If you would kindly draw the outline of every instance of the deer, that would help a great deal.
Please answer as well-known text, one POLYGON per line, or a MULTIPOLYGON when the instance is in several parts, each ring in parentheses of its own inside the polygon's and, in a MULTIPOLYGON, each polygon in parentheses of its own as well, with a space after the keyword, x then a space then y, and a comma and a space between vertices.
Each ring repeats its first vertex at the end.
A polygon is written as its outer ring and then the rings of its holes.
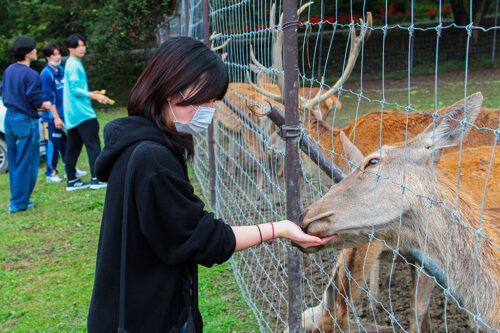
MULTIPOLYGON (((255 56, 252 45, 250 48, 250 56, 253 63, 248 67, 258 74, 255 84, 247 70, 247 77, 248 83, 238 82, 229 83, 227 98, 241 109, 248 109, 247 114, 253 122, 270 134, 275 128, 270 121, 257 115, 265 112, 255 112, 255 105, 247 107, 250 101, 264 101, 265 97, 276 96, 281 93, 283 85, 283 63, 281 53, 277 54, 276 50, 281 50, 283 46, 283 33, 282 28, 283 15, 280 15, 279 24, 275 25, 275 5, 273 3, 270 14, 270 26, 273 27, 272 36, 273 69, 278 71, 277 84, 270 83, 269 76, 265 74, 265 69, 255 56)), ((346 80, 352 70, 360 51, 363 37, 368 38, 370 30, 365 33, 366 27, 358 37, 353 24, 351 28, 351 47, 347 69, 336 85, 329 90, 319 87, 302 87, 299 91, 302 96, 310 95, 315 97, 308 99, 301 97, 304 107, 310 108, 316 117, 322 117, 335 108, 340 109, 342 105, 334 95, 339 86, 346 80)), ((214 120, 227 131, 242 137, 252 154, 259 163, 264 164, 270 159, 270 155, 262 152, 262 139, 259 134, 245 127, 233 112, 223 103, 217 103, 218 109, 215 115, 214 120)), ((257 177, 257 186, 262 189, 263 181, 263 168, 259 166, 257 177)), ((283 98, 274 98, 272 102, 267 101, 271 107, 275 105, 283 109, 283 98)), ((297 14, 299 15, 313 2, 309 2, 299 8, 297 14)), ((371 13, 368 13, 368 27, 372 27, 372 20, 371 13)), ((234 162, 230 161, 230 170, 234 175, 234 162)), ((234 151, 234 142, 230 141, 229 151, 234 151)), ((363 20, 359 20, 363 27, 363 20)), ((278 172, 279 177, 282 172, 278 172)))
MULTIPOLYGON (((349 164, 352 160, 350 139, 355 138, 362 155, 375 150, 384 144, 394 144, 414 137, 432 122, 433 116, 431 112, 411 113, 407 117, 405 113, 390 111, 383 112, 373 112, 360 117, 357 121, 342 129, 334 129, 327 122, 313 118, 307 134, 317 141, 321 150, 331 157, 344 172, 349 173, 349 164), (380 117, 383 117, 382 131, 380 131, 380 117), (404 124, 408 118, 408 125, 404 124)), ((336 314, 336 319, 342 329, 347 329, 347 305, 345 301, 345 295, 349 295, 348 299, 355 298, 359 293, 359 286, 355 283, 348 283, 347 271, 351 273, 352 279, 359 282, 364 280, 364 272, 344 263, 365 262, 364 271, 369 272, 369 289, 376 299, 378 292, 378 271, 379 259, 386 251, 391 253, 383 243, 375 241, 369 245, 363 245, 355 250, 345 250, 339 256, 340 260, 331 278, 330 285, 325 291, 323 304, 304 312, 304 323, 306 332, 313 332, 315 327, 332 328, 333 322, 331 315, 327 316, 325 312, 336 314), (336 291, 336 309, 325 308, 324 304, 330 305, 333 291, 336 291), (341 281, 342 291, 334 289, 340 288, 338 284, 331 285, 341 281), (348 291, 345 286, 351 286, 348 291), (314 324, 311 318, 315 318, 314 324)), ((462 161, 462 172, 469 169, 473 173, 481 173, 484 177, 484 158, 479 166, 471 154, 478 147, 485 145, 493 145, 495 141, 495 133, 489 128, 498 128, 500 110, 490 109, 482 107, 479 114, 476 118, 470 134, 463 141, 463 148, 467 149, 469 158, 462 161)), ((417 304, 418 319, 411 321, 410 332, 418 332, 417 328, 424 328, 430 325, 427 321, 427 311, 434 282, 422 274, 418 285, 419 291, 413 294, 412 307, 417 304)), ((459 146, 451 146, 442 150, 446 154, 455 154, 453 160, 458 161, 459 146)), ((463 184, 476 184, 477 180, 471 175, 464 174, 463 184)), ((438 116, 446 113, 449 107, 437 111, 438 116)), ((364 323, 363 326, 369 331, 375 327, 364 323)), ((449 165, 439 164, 451 171, 449 165)))
MULTIPOLYGON (((230 133, 232 137, 240 137, 248 148, 250 153, 257 162, 265 165, 266 161, 269 158, 263 148, 263 144, 264 140, 261 135, 253 130, 247 125, 223 102, 216 102, 217 108, 214 118, 216 132, 216 136, 220 136, 218 133, 222 132, 224 136, 230 133)), ((263 101, 263 96, 252 88, 248 83, 238 82, 230 82, 225 98, 241 110, 247 110, 247 105, 256 101, 263 101)), ((269 136, 275 130, 272 122, 268 121, 264 118, 257 116, 253 113, 248 111, 244 113, 269 136)), ((228 139, 229 146, 228 149, 229 158, 228 165, 229 172, 234 175, 236 170, 234 158, 238 155, 236 151, 236 144, 234 139, 228 139)), ((261 189, 263 186, 264 178, 263 167, 258 167, 257 176, 257 187, 261 189)), ((257 107, 253 104, 253 111, 257 107)))
MULTIPOLYGON (((299 108, 304 113, 310 113, 316 118, 321 119, 325 119, 333 109, 338 106, 338 99, 334 96, 351 74, 363 45, 371 34, 371 29, 373 25, 373 21, 371 12, 367 12, 366 17, 366 25, 363 19, 359 19, 359 24, 361 28, 359 35, 356 32, 354 22, 351 23, 350 30, 350 45, 349 56, 341 77, 331 87, 325 88, 324 79, 322 79, 321 86, 312 88, 303 87, 298 95, 299 101, 299 108), (315 96, 310 99, 305 96, 315 96)), ((264 96, 278 103, 283 104, 284 100, 283 94, 284 88, 283 45, 284 36, 282 27, 283 23, 283 15, 281 14, 279 19, 278 28, 272 30, 272 63, 270 68, 267 68, 257 60, 252 47, 250 47, 250 56, 253 70, 262 73, 275 73, 276 88, 271 90, 267 89, 261 85, 254 83, 250 75, 250 71, 246 70, 246 76, 249 83, 253 88, 264 96)), ((274 26, 275 8, 275 3, 272 4, 270 18, 270 27, 274 26)), ((313 3, 309 2, 300 7, 297 11, 298 15, 313 3)), ((268 79, 266 81, 271 82, 271 76, 267 74, 268 79)))
MULTIPOLYGON (((351 74, 363 45, 370 36, 373 23, 372 15, 369 11, 366 15, 366 22, 362 19, 358 20, 361 28, 360 34, 356 33, 354 22, 350 25, 350 43, 349 56, 342 75, 332 87, 327 87, 322 79, 321 87, 301 87, 298 94, 301 117, 306 123, 308 118, 319 119, 326 119, 333 110, 339 111, 341 108, 341 103, 335 95, 339 90, 351 74)), ((250 58, 252 62, 250 65, 251 70, 258 73, 256 83, 253 81, 249 70, 246 71, 247 81, 253 88, 263 96, 271 99, 270 106, 282 106, 284 102, 283 93, 284 89, 283 48, 283 29, 274 29, 272 32, 272 63, 270 68, 266 68, 263 64, 258 61, 253 51, 253 47, 250 45, 250 58), (277 81, 273 85, 271 81, 277 81)), ((278 140, 276 132, 273 133, 268 141, 270 147, 277 151, 282 153, 284 149, 284 145, 278 140)), ((275 4, 272 5, 270 19, 270 26, 274 26, 275 4)), ((312 168, 305 168, 303 172, 314 177, 315 173, 312 168)), ((309 6, 312 2, 308 2, 298 9, 298 15, 309 6)), ((279 168, 277 174, 278 178, 283 175, 283 168, 278 161, 279 168)), ((301 159, 311 162, 306 154, 302 154, 301 159)), ((277 27, 282 27, 283 16, 281 15, 277 27)))
MULTIPOLYGON (((221 132, 230 132, 234 137, 238 136, 242 136, 252 155, 254 155, 258 161, 262 160, 262 150, 259 135, 250 130, 247 130, 236 114, 223 102, 216 102, 217 109, 214 118, 214 136, 219 137, 221 132)), ((243 82, 229 82, 228 91, 225 97, 241 110, 245 110, 247 104, 254 101, 263 101, 263 96, 257 92, 248 84, 243 82)), ((227 38, 220 46, 215 46, 215 40, 222 35, 214 31, 210 37, 212 51, 216 52, 223 49, 230 42, 231 38, 227 38)), ((235 166, 234 162, 231 158, 236 155, 236 149, 234 140, 228 140, 229 144, 229 153, 231 157, 229 161, 229 169, 232 175, 235 173, 235 166)), ((261 119, 252 114, 247 114, 260 128, 270 124, 263 123, 261 119)), ((258 176, 258 187, 262 189, 263 179, 263 175, 259 167, 258 176)), ((225 52, 219 55, 222 61, 226 59, 228 54, 225 52)), ((269 131, 271 127, 267 126, 264 130, 269 131)))
POLYGON ((387 145, 365 157, 360 150, 352 145, 350 155, 358 166, 343 180, 334 186, 319 200, 307 207, 301 218, 302 227, 307 233, 321 237, 334 234, 338 236, 333 243, 332 247, 358 247, 370 242, 369 234, 395 248, 417 248, 424 252, 446 273, 447 283, 453 295, 476 317, 475 322, 483 328, 500 328, 500 249, 500 231, 499 182, 500 158, 495 154, 497 137, 494 146, 466 148, 459 152, 444 153, 447 148, 461 144, 463 136, 471 132, 472 125, 481 111, 482 94, 476 93, 448 108, 444 115, 435 120, 405 145, 387 145), (458 156, 466 163, 475 163, 484 168, 484 163, 491 165, 492 174, 485 177, 463 168, 458 176, 458 156), (462 177, 469 177, 472 184, 463 184, 462 177), (457 180, 462 184, 457 192, 457 180), (485 192, 485 201, 476 199, 482 197, 485 192), (474 183, 473 177, 479 177, 474 183))

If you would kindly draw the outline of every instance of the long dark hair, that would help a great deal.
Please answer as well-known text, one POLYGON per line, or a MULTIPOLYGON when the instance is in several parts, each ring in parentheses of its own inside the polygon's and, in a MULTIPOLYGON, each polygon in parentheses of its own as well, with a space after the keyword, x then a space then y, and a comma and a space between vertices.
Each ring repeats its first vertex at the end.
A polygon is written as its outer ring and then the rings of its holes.
POLYGON ((189 37, 176 37, 168 40, 160 46, 135 84, 131 92, 128 104, 128 115, 142 116, 152 121, 163 133, 166 137, 166 144, 177 156, 183 156, 186 150, 189 159, 195 153, 192 135, 178 133, 169 129, 167 125, 163 110, 168 98, 189 87, 193 87, 196 93, 186 100, 176 103, 182 106, 203 104, 213 99, 221 100, 226 93, 229 81, 227 70, 221 59, 204 44, 189 37))

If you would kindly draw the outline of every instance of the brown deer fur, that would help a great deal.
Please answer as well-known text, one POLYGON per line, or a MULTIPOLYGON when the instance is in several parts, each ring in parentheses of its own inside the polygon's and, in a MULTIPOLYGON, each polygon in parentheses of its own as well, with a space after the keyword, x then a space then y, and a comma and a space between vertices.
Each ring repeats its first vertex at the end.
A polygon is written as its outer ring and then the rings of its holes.
MULTIPOLYGON (((328 156, 332 156, 331 152, 335 151, 334 161, 344 172, 348 172, 348 164, 343 157, 345 153, 339 134, 342 130, 364 155, 377 150, 382 146, 404 142, 407 133, 409 141, 432 123, 432 115, 427 114, 411 113, 407 117, 406 113, 395 111, 374 111, 359 117, 357 121, 341 129, 332 128, 326 121, 311 118, 311 124, 304 127, 311 138, 319 143, 320 147, 328 156), (380 125, 382 115, 382 133, 380 133, 380 125)), ((495 134, 490 129, 498 129, 500 110, 495 109, 482 108, 474 124, 480 129, 472 128, 470 135, 463 142, 463 147, 475 147, 494 144, 495 134)), ((446 148, 445 153, 458 150, 459 146, 446 148)), ((443 109, 438 113, 443 114, 447 109, 443 109)))

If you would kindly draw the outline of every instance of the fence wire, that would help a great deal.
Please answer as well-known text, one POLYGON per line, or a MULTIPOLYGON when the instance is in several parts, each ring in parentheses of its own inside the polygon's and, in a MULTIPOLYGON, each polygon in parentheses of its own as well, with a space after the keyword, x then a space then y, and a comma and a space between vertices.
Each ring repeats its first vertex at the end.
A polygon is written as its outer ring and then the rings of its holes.
MULTIPOLYGON (((285 25, 297 26, 299 41, 299 111, 302 136, 308 138, 349 176, 350 185, 333 183, 332 177, 321 170, 308 151, 301 151, 301 206, 323 212, 336 207, 329 215, 346 217, 338 222, 351 226, 355 236, 338 237, 333 246, 303 257, 301 310, 307 332, 409 331, 464 332, 482 330, 500 332, 500 233, 498 225, 500 211, 499 110, 499 69, 496 54, 498 1, 477 27, 470 13, 469 25, 458 25, 445 16, 450 7, 442 0, 433 5, 434 21, 415 20, 421 8, 412 1, 404 13, 388 0, 377 9, 366 2, 350 2, 348 6, 322 1, 314 3, 299 2, 300 13, 298 23, 280 20, 284 3, 265 0, 247 1, 212 0, 210 4, 210 22, 214 45, 228 44, 218 52, 227 65, 231 81, 226 98, 261 129, 256 129, 222 102, 218 102, 214 125, 216 172, 216 214, 231 225, 246 225, 286 219, 286 183, 283 175, 285 147, 276 127, 264 114, 274 105, 284 110, 282 33, 285 25), (469 110, 477 104, 478 95, 452 105, 477 91, 482 91, 483 99, 479 115, 450 111, 469 110), (412 140, 430 126, 431 142, 421 147, 412 140), (354 146, 343 145, 341 132, 365 155, 376 152, 363 161, 354 146), (452 146, 442 150, 435 149, 445 138, 458 137, 452 146), (485 70, 473 66, 486 62, 494 63, 485 70), (422 153, 431 148, 430 156, 422 153), (384 147, 398 144, 398 148, 384 147)), ((231 263, 239 286, 262 332, 284 331, 288 327, 287 241, 278 240, 271 245, 265 244, 234 254, 231 263)), ((189 33, 195 38, 203 40, 201 1, 180 1, 178 16, 168 18, 158 30, 159 41, 184 32, 184 4, 189 2, 189 33)), ((208 136, 203 134, 196 137, 196 156, 193 167, 205 197, 210 195, 208 136)), ((472 0, 466 9, 473 11, 472 0)))

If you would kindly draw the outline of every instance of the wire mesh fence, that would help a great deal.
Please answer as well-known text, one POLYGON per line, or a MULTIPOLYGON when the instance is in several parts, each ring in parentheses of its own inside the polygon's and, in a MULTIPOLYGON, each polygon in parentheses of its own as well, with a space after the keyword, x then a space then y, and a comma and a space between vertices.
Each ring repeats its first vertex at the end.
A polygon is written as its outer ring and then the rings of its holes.
MULTIPOLYGON (((287 215, 287 192, 290 185, 285 178, 285 141, 279 134, 290 135, 291 129, 281 129, 265 116, 273 107, 285 112, 285 73, 286 49, 283 34, 286 29, 296 29, 298 34, 298 112, 301 138, 308 138, 316 148, 301 149, 299 143, 294 147, 300 158, 300 206, 305 212, 302 225, 309 233, 325 236, 335 233, 339 235, 330 246, 315 253, 301 255, 299 304, 290 303, 288 258, 290 243, 282 240, 237 253, 230 260, 241 291, 256 317, 261 331, 284 331, 290 324, 290 307, 299 307, 303 329, 308 332, 367 331, 500 331, 500 189, 498 143, 500 137, 499 120, 498 73, 497 20, 498 6, 485 13, 480 26, 470 19, 466 25, 458 25, 445 17, 446 3, 438 1, 433 22, 416 20, 418 9, 414 2, 408 3, 407 22, 397 21, 399 11, 390 1, 382 2, 380 10, 369 12, 367 3, 351 1, 348 6, 324 2, 298 2, 298 18, 283 16, 284 1, 210 1, 209 21, 202 19, 201 1, 183 1, 179 15, 163 26, 162 35, 177 35, 188 23, 190 36, 203 40, 203 24, 210 24, 213 46, 228 44, 217 51, 227 65, 231 81, 225 102, 217 102, 213 138, 203 134, 196 138, 196 157, 192 165, 206 197, 211 195, 209 146, 213 143, 215 151, 215 212, 231 225, 245 225, 285 219, 287 215), (334 175, 321 168, 317 151, 349 177, 334 185, 334 175)), ((469 2, 470 14, 476 5, 469 2)))

